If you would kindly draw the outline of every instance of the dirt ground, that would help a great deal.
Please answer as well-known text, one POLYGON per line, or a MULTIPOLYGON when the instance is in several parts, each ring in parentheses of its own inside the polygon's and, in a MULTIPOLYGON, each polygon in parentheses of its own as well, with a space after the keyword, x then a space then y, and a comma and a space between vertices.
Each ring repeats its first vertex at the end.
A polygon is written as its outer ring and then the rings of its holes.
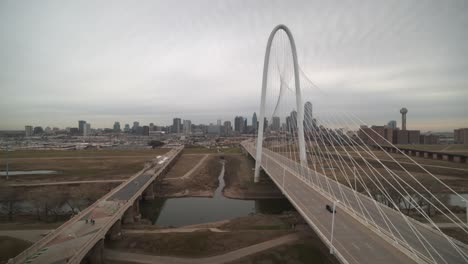
MULTIPOLYGON (((119 249, 135 253, 187 257, 204 257, 222 254, 231 251, 268 240, 291 233, 296 232, 291 228, 291 223, 301 222, 300 216, 296 213, 281 215, 254 215, 221 222, 208 223, 195 226, 204 228, 215 227, 223 230, 227 232, 212 232, 208 230, 202 230, 189 233, 171 233, 147 234, 143 235, 139 234, 125 234, 123 239, 119 241, 111 242, 109 246, 112 249, 119 249)), ((135 225, 139 227, 129 229, 143 229, 142 225, 135 225)))
POLYGON ((181 155, 176 164, 166 175, 165 178, 177 178, 182 176, 191 170, 206 154, 184 154, 186 155, 181 155))
POLYGON ((0 236, 0 264, 7 263, 8 259, 14 257, 27 248, 31 245, 31 243, 26 241, 14 238, 2 236, 0 236))
POLYGON ((283 245, 249 256, 240 259, 229 263, 230 264, 277 264, 275 263, 288 264, 312 263, 319 264, 338 264, 339 262, 329 254, 329 250, 311 230, 307 231, 301 232, 301 238, 299 241, 289 244, 283 245))
POLYGON ((266 175, 262 173, 259 183, 254 183, 254 173, 253 169, 255 164, 252 158, 242 155, 226 155, 225 158, 226 161, 225 166, 225 175, 224 179, 226 184, 223 193, 225 197, 237 199, 253 199, 284 198, 280 190, 276 186, 274 182, 266 175))
POLYGON ((189 177, 182 179, 178 179, 193 167, 197 163, 196 159, 201 159, 197 154, 194 159, 192 155, 183 154, 170 170, 164 178, 158 179, 158 183, 156 184, 155 195, 158 197, 185 197, 189 196, 196 197, 212 197, 219 184, 218 177, 221 171, 222 165, 220 161, 220 156, 216 154, 210 154, 208 158, 202 163, 200 167, 193 172, 189 177), (188 164, 183 161, 190 160, 188 164))

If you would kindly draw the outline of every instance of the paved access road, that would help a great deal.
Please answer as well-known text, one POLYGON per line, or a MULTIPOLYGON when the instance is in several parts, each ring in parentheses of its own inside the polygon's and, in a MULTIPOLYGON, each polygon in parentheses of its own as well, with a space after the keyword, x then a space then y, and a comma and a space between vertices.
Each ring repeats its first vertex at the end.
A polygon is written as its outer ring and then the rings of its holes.
MULTIPOLYGON (((325 204, 332 204, 333 197, 337 197, 341 201, 338 206, 335 222, 333 245, 345 261, 349 263, 413 263, 414 259, 383 238, 399 241, 399 245, 409 250, 413 258, 417 254, 423 262, 444 263, 467 263, 462 254, 468 254, 465 244, 455 249, 450 243, 457 243, 447 239, 442 235, 427 227, 406 218, 397 212, 374 201, 368 197, 358 193, 336 182, 321 174, 300 166, 298 163, 264 148, 262 159, 262 166, 265 170, 322 238, 326 243, 330 241, 332 214, 325 210, 325 204), (343 208, 357 212, 356 217, 346 212, 343 208), (370 219, 368 225, 363 221, 364 217, 370 219), (417 231, 420 236, 414 235, 413 229, 417 231), (457 250, 463 251, 461 255, 457 250), (425 237, 429 242, 424 242, 425 237)), ((255 150, 253 142, 243 142, 243 146, 254 158, 255 150)))

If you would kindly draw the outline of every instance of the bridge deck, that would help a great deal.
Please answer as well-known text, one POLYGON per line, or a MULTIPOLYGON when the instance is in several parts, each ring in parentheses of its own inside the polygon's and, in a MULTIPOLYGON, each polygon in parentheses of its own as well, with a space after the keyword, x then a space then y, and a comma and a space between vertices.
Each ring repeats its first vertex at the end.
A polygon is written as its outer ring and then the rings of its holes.
POLYGON ((42 239, 15 258, 13 263, 79 263, 84 256, 99 240, 104 238, 105 235, 115 222, 120 220, 126 210, 132 206, 134 202, 154 179, 159 176, 160 172, 178 155, 183 148, 175 148, 160 158, 167 158, 166 162, 154 162, 152 167, 147 167, 114 189, 82 212, 42 239), (95 224, 85 222, 91 219, 95 219, 95 224))
MULTIPOLYGON (((298 163, 264 148, 262 158, 262 167, 295 206, 328 246, 330 246, 330 239, 332 214, 325 210, 325 205, 333 203, 332 193, 341 198, 335 218, 335 226, 333 244, 341 261, 347 263, 412 263, 416 262, 441 263, 467 263, 450 243, 457 243, 463 252, 468 253, 466 245, 454 240, 449 240, 435 231, 413 220, 409 220, 394 210, 375 202, 368 197, 355 192, 351 189, 321 174, 307 168, 301 167, 298 163), (430 243, 425 242, 423 238, 414 235, 413 228, 423 235, 430 243), (372 219, 366 224, 365 218, 372 219), (398 240, 398 244, 392 242, 398 240)), ((255 145, 251 142, 243 142, 242 146, 255 158, 255 145)))

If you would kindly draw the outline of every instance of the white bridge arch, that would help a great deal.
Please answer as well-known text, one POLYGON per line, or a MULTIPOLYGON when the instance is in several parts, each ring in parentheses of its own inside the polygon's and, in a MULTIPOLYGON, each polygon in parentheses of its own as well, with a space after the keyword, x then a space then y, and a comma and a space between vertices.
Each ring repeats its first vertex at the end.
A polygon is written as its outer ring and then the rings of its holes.
POLYGON ((259 121, 257 142, 256 147, 256 155, 255 174, 254 179, 257 183, 259 179, 260 168, 262 156, 265 109, 266 92, 268 81, 268 75, 269 61, 272 42, 276 34, 279 30, 283 30, 287 34, 291 47, 292 56, 293 62, 296 98, 297 118, 297 126, 299 150, 299 156, 301 164, 305 167, 307 167, 307 162, 305 146, 304 131, 304 127, 303 123, 304 117, 304 111, 300 84, 298 60, 295 42, 291 32, 287 26, 280 24, 273 29, 268 39, 264 61, 262 84, 262 88, 259 121))

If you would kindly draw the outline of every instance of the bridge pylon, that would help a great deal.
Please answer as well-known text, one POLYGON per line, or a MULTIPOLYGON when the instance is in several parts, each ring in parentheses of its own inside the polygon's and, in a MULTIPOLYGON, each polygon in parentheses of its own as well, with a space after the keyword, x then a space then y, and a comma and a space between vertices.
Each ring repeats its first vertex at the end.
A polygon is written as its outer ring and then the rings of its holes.
POLYGON ((280 24, 275 27, 270 34, 267 44, 264 62, 261 99, 258 132, 256 147, 256 159, 254 179, 255 183, 259 181, 260 170, 262 158, 265 109, 266 91, 267 88, 269 60, 272 42, 276 34, 279 30, 283 30, 287 35, 290 42, 294 68, 295 88, 296 96, 297 120, 297 126, 300 162, 302 166, 307 167, 307 160, 305 147, 304 128, 303 122, 304 118, 304 110, 300 85, 299 71, 297 54, 295 42, 291 32, 287 26, 280 24))

